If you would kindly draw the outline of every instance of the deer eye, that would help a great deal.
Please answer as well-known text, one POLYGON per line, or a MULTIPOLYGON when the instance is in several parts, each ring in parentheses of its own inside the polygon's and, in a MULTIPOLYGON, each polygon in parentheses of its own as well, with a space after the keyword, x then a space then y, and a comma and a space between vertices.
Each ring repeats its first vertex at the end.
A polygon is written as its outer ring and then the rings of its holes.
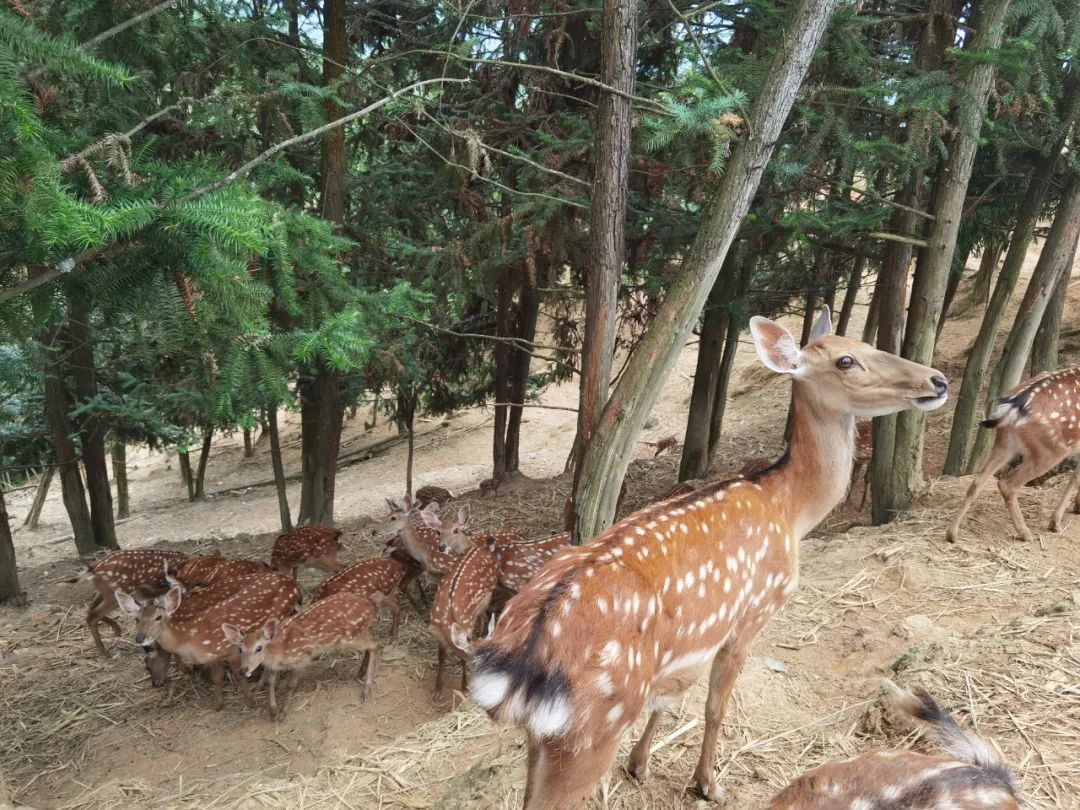
POLYGON ((836 362, 837 369, 848 370, 856 365, 854 358, 848 355, 843 355, 836 362))
POLYGON ((255 648, 255 652, 261 652, 262 650, 262 645, 257 645, 255 648))
POLYGON ((162 619, 162 618, 159 614, 157 617, 156 615, 154 619, 156 622, 160 622, 162 619))

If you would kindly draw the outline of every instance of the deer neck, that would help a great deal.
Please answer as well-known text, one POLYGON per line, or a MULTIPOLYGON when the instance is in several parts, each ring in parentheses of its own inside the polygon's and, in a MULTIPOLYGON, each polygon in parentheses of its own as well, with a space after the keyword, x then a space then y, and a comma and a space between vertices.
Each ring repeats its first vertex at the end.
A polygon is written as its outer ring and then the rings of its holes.
POLYGON ((200 656, 201 648, 193 633, 186 632, 176 627, 170 621, 165 621, 157 641, 159 646, 186 661, 197 661, 206 656, 200 656))
POLYGON ((414 526, 410 520, 406 520, 405 526, 399 531, 399 535, 408 553, 426 569, 431 569, 432 563, 430 556, 430 550, 424 542, 419 537, 414 526))
POLYGON ((823 520, 844 497, 852 474, 855 437, 855 419, 853 415, 830 408, 821 399, 810 394, 800 380, 793 383, 793 409, 791 441, 779 475, 766 478, 761 482, 763 489, 774 489, 770 494, 787 509, 790 523, 795 529, 797 539, 801 539, 823 520))

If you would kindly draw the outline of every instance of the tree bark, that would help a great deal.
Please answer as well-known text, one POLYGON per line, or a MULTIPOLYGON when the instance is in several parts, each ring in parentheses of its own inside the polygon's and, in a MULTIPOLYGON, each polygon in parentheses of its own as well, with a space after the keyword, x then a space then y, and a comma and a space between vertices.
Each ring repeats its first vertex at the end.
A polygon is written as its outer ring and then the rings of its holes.
MULTIPOLYGON (((115 531, 112 497, 107 468, 105 441, 106 430, 99 417, 92 410, 82 416, 79 426, 83 463, 92 524, 96 543, 101 548, 119 548, 115 531)), ((78 300, 73 298, 69 305, 67 328, 67 340, 69 348, 69 365, 75 385, 75 406, 85 405, 97 396, 96 372, 92 337, 89 325, 89 313, 78 300)))
POLYGON ((111 449, 113 471, 117 492, 117 519, 124 519, 130 516, 129 500, 129 487, 126 466, 126 445, 122 438, 114 437, 111 449))
POLYGON ((253 457, 254 453, 251 431, 249 428, 243 428, 243 439, 244 447, 243 458, 249 458, 253 457))
MULTIPOLYGON (((508 402, 519 404, 509 409, 505 446, 505 472, 518 472, 520 467, 520 441, 523 410, 530 372, 532 356, 531 350, 519 346, 514 349, 511 358, 511 382, 508 402)), ((522 283, 519 305, 519 325, 518 336, 529 345, 535 340, 540 301, 537 289, 536 268, 527 262, 522 283)))
POLYGON ((954 254, 953 265, 948 277, 942 305, 935 333, 935 345, 941 334, 949 315, 955 296, 962 281, 967 262, 972 250, 971 239, 961 239, 954 254))
POLYGON ((415 415, 417 403, 416 395, 411 391, 404 392, 398 391, 398 412, 406 426, 407 442, 406 485, 405 492, 410 499, 413 494, 413 473, 415 426, 415 415))
POLYGON ((183 484, 187 491, 188 500, 193 502, 196 498, 194 484, 194 478, 190 461, 190 457, 186 448, 178 451, 177 455, 183 484))
POLYGON ((69 416, 68 402, 59 361, 52 361, 48 366, 44 383, 44 397, 56 464, 59 469, 64 505, 69 517, 76 547, 80 556, 91 556, 100 549, 93 530, 90 511, 87 504, 75 446, 72 437, 74 431, 69 416))
POLYGON ((980 265, 975 277, 972 288, 971 300, 982 305, 984 309, 988 305, 993 275, 1002 251, 1002 244, 1000 240, 995 239, 985 244, 980 260, 980 265))
MULTIPOLYGON (((578 492, 585 485, 582 460, 587 453, 603 409, 608 399, 615 338, 618 293, 625 252, 625 221, 629 187, 629 165, 633 111, 631 100, 634 88, 639 3, 634 0, 603 0, 601 82, 626 95, 605 92, 600 98, 596 115, 596 135, 585 285, 586 301, 585 334, 581 363, 581 381, 578 420, 579 460, 575 470, 573 542, 580 544, 592 536, 598 526, 594 517, 583 511, 578 492)), ((621 485, 621 477, 615 485, 616 493, 621 485)))
POLYGON ((36 530, 40 519, 40 515, 47 497, 50 486, 55 473, 55 466, 49 465, 42 471, 31 507, 24 521, 23 525, 32 530, 36 530))
POLYGON ((575 491, 576 526, 578 540, 587 540, 612 523, 623 478, 639 433, 699 315, 754 196, 781 129, 791 109, 806 72, 838 0, 801 0, 791 11, 783 42, 771 59, 760 92, 751 109, 745 135, 735 147, 715 194, 704 207, 698 232, 678 276, 631 359, 601 415, 578 470, 579 486, 575 491))
POLYGON ((269 436, 271 456, 275 487, 278 502, 281 527, 283 533, 291 532, 293 527, 287 495, 286 480, 281 452, 277 414, 277 403, 267 407, 267 416, 266 423, 269 436))
POLYGON ((511 360, 510 355, 511 349, 506 340, 510 338, 510 314, 512 299, 510 268, 505 260, 498 271, 496 313, 496 336, 502 339, 496 343, 493 351, 494 367, 494 386, 495 402, 493 434, 493 478, 499 479, 506 470, 506 449, 507 407, 504 403, 508 402, 510 384, 509 377, 511 360))
MULTIPOLYGON (((985 411, 989 412, 1002 394, 1019 383, 1038 329, 1060 276, 1068 272, 1076 252, 1080 226, 1080 175, 1073 174, 1063 192, 1050 230, 1006 340, 1000 357, 991 376, 985 399, 985 411)), ((983 430, 977 437, 967 469, 969 474, 980 468, 992 444, 994 430, 983 430)))
POLYGON ((205 474, 213 438, 213 427, 209 426, 204 428, 201 448, 197 466, 194 488, 194 495, 196 500, 201 500, 205 498, 205 474))
POLYGON ((1058 369, 1058 347, 1061 323, 1071 277, 1071 264, 1060 275, 1034 339, 1031 352, 1030 373, 1034 375, 1044 371, 1050 371, 1058 369))
POLYGON ((14 546, 6 504, 6 498, 4 492, 0 489, 0 603, 10 602, 20 606, 25 604, 25 593, 21 590, 18 575, 14 546))
POLYGON ((711 418, 708 451, 710 466, 721 437, 727 397, 735 358, 737 354, 741 332, 748 324, 749 314, 748 299, 750 284, 757 259, 757 251, 751 251, 741 260, 737 282, 738 303, 728 317, 723 356, 721 360, 711 418))
POLYGON ((859 255, 854 259, 836 327, 834 331, 836 335, 845 337, 857 298, 861 288, 862 276, 865 269, 866 259, 863 255, 859 255))
POLYGON ((868 309, 861 338, 863 342, 872 345, 875 343, 878 330, 879 306, 878 288, 879 280, 875 286, 868 309))
MULTIPOLYGON (((925 366, 933 363, 938 321, 941 316, 945 289, 953 261, 965 199, 975 159, 987 101, 996 69, 994 63, 973 63, 964 66, 959 82, 960 97, 972 100, 960 104, 956 111, 951 142, 934 209, 934 217, 924 251, 926 259, 915 271, 902 356, 925 366)), ((898 413, 890 490, 883 508, 888 519, 907 507, 923 482, 922 466, 926 413, 917 409, 898 413)), ((986 55, 997 51, 1003 42, 1005 17, 1011 0, 991 0, 978 6, 974 22, 973 52, 986 55)))
POLYGON ((972 436, 978 417, 977 412, 983 381, 1009 301, 1016 287, 1031 240, 1065 142, 1063 137, 1059 137, 1050 150, 1037 161, 1023 201, 1018 210, 1017 219, 1002 267, 966 363, 952 422, 948 450, 943 472, 952 475, 959 475, 969 468, 969 451, 972 436))

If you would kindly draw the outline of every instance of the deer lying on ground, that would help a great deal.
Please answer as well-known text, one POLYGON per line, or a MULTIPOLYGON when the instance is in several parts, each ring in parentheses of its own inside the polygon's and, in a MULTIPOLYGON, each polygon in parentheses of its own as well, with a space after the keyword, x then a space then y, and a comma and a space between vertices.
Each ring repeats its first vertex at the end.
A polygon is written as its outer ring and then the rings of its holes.
POLYGON ((837 808, 898 808, 921 808, 925 810, 1020 810, 1017 795, 1011 776, 995 750, 981 739, 964 731, 924 690, 914 693, 897 691, 893 704, 899 711, 926 724, 927 735, 944 753, 939 755, 927 755, 909 751, 879 751, 825 764, 800 776, 772 800, 766 810, 833 810, 837 808))
POLYGON ((799 541, 843 499, 851 478, 855 416, 870 417, 915 408, 931 411, 946 402, 947 381, 939 372, 846 338, 832 336, 828 310, 824 308, 803 350, 784 327, 761 317, 752 318, 751 331, 760 360, 774 371, 792 376, 793 430, 788 453, 754 481, 730 479, 637 512, 587 543, 559 554, 509 603, 491 639, 476 644, 472 697, 491 717, 526 727, 528 749, 527 810, 579 807, 613 763, 621 736, 645 708, 651 712, 645 731, 630 755, 629 772, 640 780, 647 777, 650 749, 661 711, 673 707, 706 665, 711 665, 703 744, 694 777, 695 788, 708 800, 723 798, 714 773, 717 740, 726 704, 755 637, 797 588, 799 541))
POLYGON ((137 618, 135 643, 150 651, 155 643, 190 666, 201 665, 210 667, 214 688, 214 710, 223 708, 222 686, 224 665, 228 664, 237 682, 246 705, 251 705, 250 688, 246 679, 240 677, 240 653, 225 637, 221 630, 222 624, 233 624, 248 633, 272 618, 281 619, 291 614, 300 597, 300 592, 294 580, 280 573, 254 575, 238 592, 191 616, 173 620, 184 598, 181 588, 175 587, 143 606, 126 593, 118 590, 116 597, 121 609, 137 618))
POLYGON ((311 599, 312 603, 320 601, 338 593, 346 592, 365 597, 372 601, 378 609, 384 606, 390 610, 392 616, 391 639, 396 639, 398 635, 401 608, 398 598, 398 592, 406 572, 404 567, 394 559, 386 558, 359 562, 345 568, 320 582, 313 592, 311 599))
POLYGON ((278 536, 274 543, 271 555, 271 569, 284 573, 295 580, 298 568, 305 566, 316 567, 332 573, 345 566, 336 559, 341 547, 340 542, 341 530, 328 526, 318 524, 300 527, 289 533, 278 536))
POLYGON ((154 550, 123 550, 113 552, 89 564, 78 573, 65 581, 70 584, 88 581, 94 586, 96 592, 92 598, 87 610, 86 622, 98 651, 103 656, 108 656, 97 625, 103 622, 113 629, 115 637, 122 634, 119 624, 109 616, 117 607, 114 591, 119 590, 139 593, 142 597, 148 599, 166 591, 168 587, 165 577, 165 565, 170 564, 180 564, 187 560, 187 554, 154 550))
POLYGON ((439 504, 444 504, 452 500, 453 496, 449 490, 441 487, 429 485, 420 488, 415 492, 416 508, 423 509, 428 505, 432 503, 439 504))
MULTIPOLYGON (((956 542, 959 537, 959 527, 969 508, 993 475, 1018 455, 1023 455, 1022 462, 997 482, 1015 529, 1024 540, 1031 541, 1034 537, 1024 520, 1018 501, 1017 493, 1027 482, 1051 469, 1065 458, 1080 451, 1080 366, 1057 371, 1042 373, 1012 389, 999 400, 993 414, 980 425, 996 430, 992 452, 982 470, 972 483, 946 535, 947 541, 956 542)), ((1064 513, 1072 499, 1074 512, 1080 513, 1080 467, 1078 467, 1053 513, 1049 526, 1051 531, 1058 532, 1063 528, 1064 513)))
POLYGON ((372 601, 358 594, 341 592, 324 597, 290 619, 271 618, 255 628, 246 630, 229 623, 220 624, 220 631, 239 652, 241 677, 245 677, 255 671, 260 664, 265 668, 267 676, 269 709, 272 717, 278 720, 280 712, 275 693, 278 676, 287 675, 289 689, 294 686, 298 670, 309 665, 317 656, 336 650, 352 650, 365 652, 360 671, 362 683, 361 703, 365 701, 372 688, 374 667, 371 653, 379 649, 370 632, 375 618, 376 606, 372 601))

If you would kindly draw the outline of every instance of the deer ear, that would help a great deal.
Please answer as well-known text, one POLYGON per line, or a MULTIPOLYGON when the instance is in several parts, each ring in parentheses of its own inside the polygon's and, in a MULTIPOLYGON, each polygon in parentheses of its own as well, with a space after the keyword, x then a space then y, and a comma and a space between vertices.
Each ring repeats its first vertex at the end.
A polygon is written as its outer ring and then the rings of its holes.
POLYGON ((277 635, 279 628, 279 619, 269 619, 263 626, 261 631, 263 640, 267 642, 271 641, 277 635))
POLYGON ((451 640, 454 645, 463 652, 470 655, 472 654, 472 645, 465 630, 456 622, 451 625, 450 632, 451 640))
POLYGON ((430 506, 419 513, 424 523, 430 528, 440 531, 442 530, 442 521, 438 514, 433 511, 430 506))
POLYGON ((387 498, 385 500, 391 511, 397 511, 401 508, 393 499, 387 498))
POLYGON ((471 519, 471 507, 468 503, 458 508, 458 521, 459 527, 463 528, 467 526, 471 519))
POLYGON ((832 334, 831 316, 829 307, 825 304, 821 309, 820 314, 812 329, 807 342, 811 343, 821 338, 826 337, 832 334))
POLYGON ((756 316, 750 319, 750 330, 759 358, 768 368, 779 373, 795 373, 801 368, 802 354, 791 335, 783 326, 766 318, 756 316))
POLYGON ((133 616, 137 616, 141 611, 141 606, 132 596, 125 592, 120 590, 115 590, 115 597, 117 604, 124 613, 133 616))
POLYGON ((238 646, 242 646, 244 641, 245 635, 234 625, 223 623, 221 628, 227 640, 232 644, 238 646))
POLYGON ((403 499, 402 502, 403 509, 407 512, 411 512, 414 506, 414 504, 410 495, 406 494, 403 499))
POLYGON ((171 616, 179 607, 181 603, 183 595, 183 591, 181 586, 177 585, 171 588, 165 595, 162 603, 166 616, 171 616))

